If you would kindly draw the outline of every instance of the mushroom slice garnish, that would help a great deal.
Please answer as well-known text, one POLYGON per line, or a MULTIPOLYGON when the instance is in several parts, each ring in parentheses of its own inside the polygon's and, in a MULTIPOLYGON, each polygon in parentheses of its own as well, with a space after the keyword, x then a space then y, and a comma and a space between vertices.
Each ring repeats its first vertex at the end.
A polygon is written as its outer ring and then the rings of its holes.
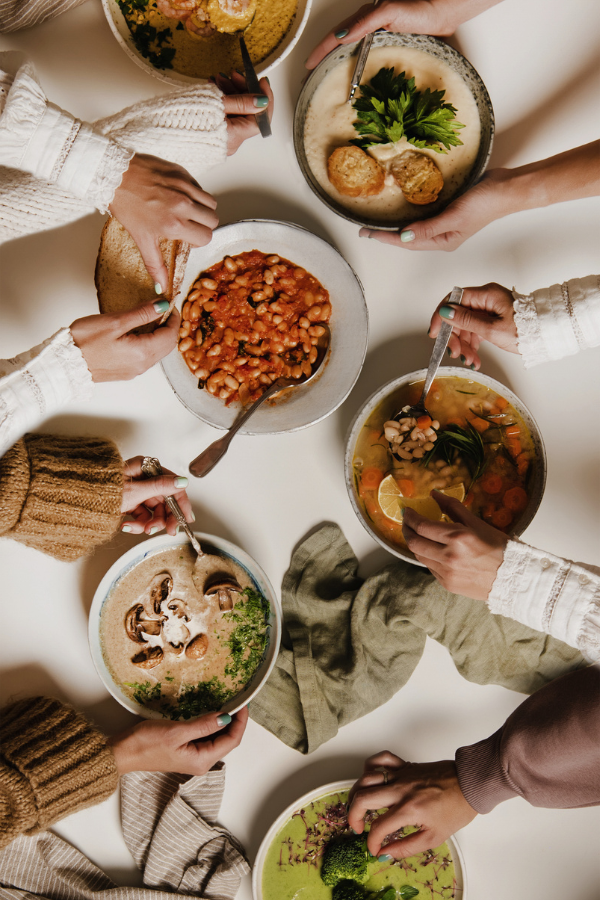
POLYGON ((153 612, 157 615, 161 615, 161 606, 163 601, 167 600, 171 592, 173 585, 173 577, 167 572, 163 572, 154 576, 150 583, 149 590, 149 597, 153 612))
POLYGON ((140 621, 140 625, 141 631, 148 635, 155 636, 161 635, 162 621, 158 619, 144 619, 140 621))
POLYGON ((153 668, 161 662, 164 656, 163 651, 160 647, 147 647, 131 659, 132 663, 144 669, 149 669, 153 668))
POLYGON ((242 593, 239 583, 232 578, 222 578, 221 580, 213 582, 209 587, 205 588, 205 597, 212 597, 217 596, 220 610, 223 611, 229 611, 233 609, 234 603, 233 593, 242 593))
POLYGON ((203 658, 206 654, 209 642, 207 634, 199 634, 186 646, 185 654, 188 658, 198 660, 203 658))
POLYGON ((142 604, 135 604, 127 613, 125 617, 125 626, 126 632, 130 640, 140 643, 144 643, 145 639, 141 636, 140 631, 142 630, 140 626, 140 615, 144 612, 144 608, 142 604))

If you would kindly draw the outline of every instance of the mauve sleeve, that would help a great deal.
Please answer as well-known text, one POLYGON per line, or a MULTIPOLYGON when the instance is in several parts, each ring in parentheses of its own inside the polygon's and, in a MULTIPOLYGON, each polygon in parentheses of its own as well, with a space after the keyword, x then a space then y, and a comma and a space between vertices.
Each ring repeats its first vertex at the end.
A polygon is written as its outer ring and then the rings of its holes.
POLYGON ((515 796, 521 796, 533 806, 548 808, 575 808, 600 805, 600 668, 592 666, 568 674, 546 685, 522 703, 499 730, 487 739, 470 746, 459 748, 455 756, 460 787, 469 804, 479 813, 488 813, 501 802, 515 796))

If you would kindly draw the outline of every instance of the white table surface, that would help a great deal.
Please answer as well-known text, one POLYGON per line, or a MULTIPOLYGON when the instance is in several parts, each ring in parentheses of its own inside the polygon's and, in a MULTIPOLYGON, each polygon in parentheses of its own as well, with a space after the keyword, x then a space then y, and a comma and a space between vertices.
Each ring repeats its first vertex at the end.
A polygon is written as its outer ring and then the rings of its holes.
MULTIPOLYGON (((374 388, 393 376, 426 365, 430 344, 425 332, 432 309, 453 284, 476 285, 493 280, 526 291, 596 271, 599 200, 589 199, 513 216, 493 224, 453 253, 412 253, 359 239, 356 227, 330 213, 312 194, 296 166, 291 137, 292 114, 308 53, 326 29, 340 21, 350 5, 342 0, 314 0, 314 10, 298 47, 271 77, 277 100, 273 138, 247 142, 233 159, 208 174, 203 185, 218 197, 222 223, 245 217, 272 217, 296 222, 331 240, 356 269, 365 287, 370 315, 370 344, 364 371, 345 405, 321 424, 295 434, 270 437, 238 437, 218 469, 203 482, 192 480, 189 489, 200 529, 234 540, 257 559, 278 587, 294 545, 322 520, 339 522, 368 574, 391 559, 372 541, 353 514, 345 489, 342 465, 345 433, 355 410, 374 388)), ((408 685, 382 708, 348 727, 309 758, 303 758, 251 721, 243 743, 227 760, 228 780, 220 820, 242 840, 252 860, 269 825, 282 809, 309 789, 334 780, 357 777, 364 757, 386 747, 413 761, 452 757, 457 747, 490 735, 524 698, 500 687, 472 685, 460 677, 445 650, 429 640, 424 655, 408 685)), ((495 108, 497 127, 493 164, 512 166, 541 158, 596 138, 600 77, 594 58, 600 28, 597 1, 507 0, 460 29, 455 42, 484 78, 495 108)), ((131 718, 105 692, 94 670, 87 647, 87 611, 102 573, 136 539, 122 535, 87 561, 66 565, 8 540, 0 542, 2 580, 1 699, 49 691, 89 712, 106 730, 120 730, 131 718)), ((526 373, 518 358, 485 346, 482 367, 521 395, 539 422, 548 449, 548 483, 541 509, 524 537, 532 543, 573 559, 596 561, 598 548, 599 352, 594 350, 526 373), (567 412, 581 425, 570 436, 567 412)), ((600 810, 541 810, 515 798, 476 820, 461 833, 471 900, 591 900, 598 897, 600 810)), ((95 214, 70 226, 13 242, 0 248, 0 357, 10 356, 32 346, 77 317, 97 311, 93 274, 102 217, 95 214)), ((44 25, 1 39, 0 48, 23 48, 34 61, 48 98, 88 121, 169 89, 137 68, 120 49, 106 24, 99 0, 91 0, 78 9, 44 25)), ((153 454, 178 473, 217 434, 177 403, 158 367, 131 383, 97 385, 92 403, 71 407, 43 428, 116 438, 124 455, 153 454)), ((120 833, 117 795, 102 804, 66 819, 55 828, 122 884, 140 883, 120 833)), ((239 890, 239 900, 252 897, 249 878, 239 890)))

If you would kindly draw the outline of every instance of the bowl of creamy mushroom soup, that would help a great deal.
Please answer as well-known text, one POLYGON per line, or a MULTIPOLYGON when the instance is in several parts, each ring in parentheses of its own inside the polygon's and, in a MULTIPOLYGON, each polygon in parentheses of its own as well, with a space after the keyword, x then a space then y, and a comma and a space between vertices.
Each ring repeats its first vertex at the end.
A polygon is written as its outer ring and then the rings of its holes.
POLYGON ((490 97, 478 73, 462 55, 441 40, 431 36, 377 32, 353 103, 348 103, 358 44, 339 46, 318 65, 305 82, 297 102, 294 119, 294 146, 300 168, 310 188, 332 211, 357 224, 392 231, 421 219, 436 215, 480 178, 490 158, 494 131, 494 115, 490 97))
POLYGON ((234 713, 247 704, 261 688, 274 666, 281 636, 281 614, 278 599, 263 570, 241 548, 215 535, 197 534, 204 556, 198 557, 185 535, 152 537, 128 551, 106 573, 95 594, 89 617, 89 643, 94 664, 107 690, 127 709, 145 718, 192 719, 212 710, 234 713))

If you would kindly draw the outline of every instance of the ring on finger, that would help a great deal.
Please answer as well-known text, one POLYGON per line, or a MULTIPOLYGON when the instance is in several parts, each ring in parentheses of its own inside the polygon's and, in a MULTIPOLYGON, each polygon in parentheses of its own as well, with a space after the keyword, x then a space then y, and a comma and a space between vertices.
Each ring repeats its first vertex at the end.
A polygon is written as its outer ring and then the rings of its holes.
POLYGON ((387 786, 389 774, 387 767, 379 766, 374 769, 374 771, 379 773, 383 775, 383 784, 387 786))

